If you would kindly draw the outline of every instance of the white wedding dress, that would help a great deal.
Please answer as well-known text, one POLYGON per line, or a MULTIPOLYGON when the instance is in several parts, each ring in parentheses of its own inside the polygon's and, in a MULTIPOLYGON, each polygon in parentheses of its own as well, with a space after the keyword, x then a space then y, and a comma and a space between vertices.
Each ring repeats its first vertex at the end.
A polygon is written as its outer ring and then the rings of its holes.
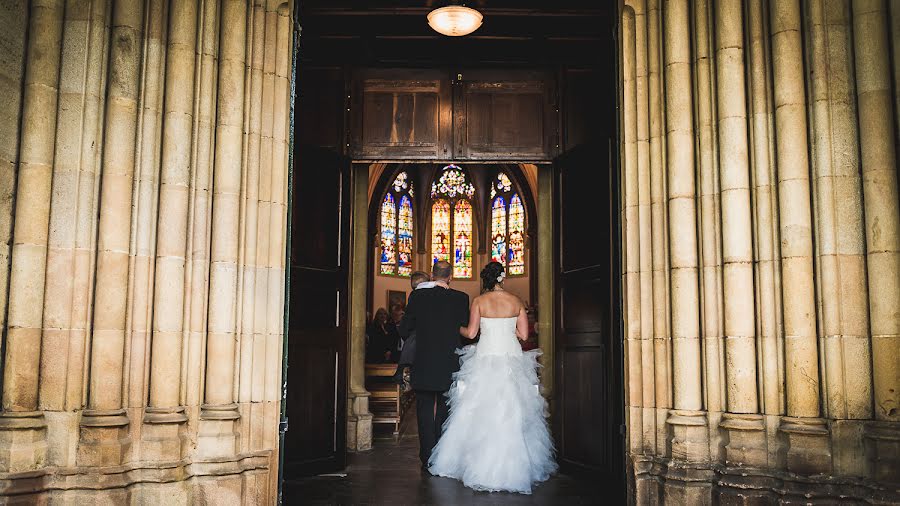
POLYGON ((534 483, 544 481, 557 470, 553 445, 546 420, 547 404, 539 392, 537 373, 539 350, 523 352, 515 335, 516 318, 482 318, 480 343, 459 350, 461 366, 448 393, 450 412, 442 434, 429 459, 429 470, 432 474, 461 480, 465 486, 482 491, 506 491, 530 494, 534 483))

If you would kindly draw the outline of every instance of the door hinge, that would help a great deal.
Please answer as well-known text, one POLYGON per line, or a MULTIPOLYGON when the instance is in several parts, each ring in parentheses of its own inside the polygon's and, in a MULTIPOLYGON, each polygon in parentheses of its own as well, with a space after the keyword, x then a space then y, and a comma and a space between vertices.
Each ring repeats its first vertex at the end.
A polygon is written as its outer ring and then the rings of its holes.
POLYGON ((279 422, 279 433, 282 434, 286 433, 288 430, 288 418, 285 418, 279 422))

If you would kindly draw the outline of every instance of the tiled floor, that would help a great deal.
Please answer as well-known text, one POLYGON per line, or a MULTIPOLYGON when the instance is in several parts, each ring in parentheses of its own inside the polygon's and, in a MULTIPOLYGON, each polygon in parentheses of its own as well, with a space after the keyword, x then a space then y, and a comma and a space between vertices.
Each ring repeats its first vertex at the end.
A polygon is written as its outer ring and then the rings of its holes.
POLYGON ((325 505, 461 505, 469 506, 496 505, 588 505, 608 504, 601 489, 596 484, 561 475, 556 476, 536 487, 532 495, 476 492, 463 486, 460 482, 446 478, 423 475, 419 469, 418 448, 414 410, 409 410, 402 426, 399 441, 389 437, 376 439, 373 451, 349 455, 346 476, 325 476, 300 479, 285 477, 284 504, 325 505))

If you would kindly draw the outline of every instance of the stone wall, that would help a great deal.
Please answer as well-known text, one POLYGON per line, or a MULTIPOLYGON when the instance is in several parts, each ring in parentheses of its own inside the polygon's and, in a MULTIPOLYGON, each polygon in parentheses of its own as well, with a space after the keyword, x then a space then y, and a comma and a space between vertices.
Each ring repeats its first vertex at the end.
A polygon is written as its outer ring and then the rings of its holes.
POLYGON ((282 337, 292 23, 289 3, 233 0, 33 0, 0 2, 0 284, 4 344, 0 449, 0 495, 15 501, 92 502, 159 504, 202 502, 265 504, 276 500, 282 337))
POLYGON ((768 504, 774 502, 900 502, 900 205, 897 172, 900 6, 885 0, 627 0, 622 15, 623 184, 622 189, 623 257, 627 387, 627 446, 630 495, 636 504, 768 504))

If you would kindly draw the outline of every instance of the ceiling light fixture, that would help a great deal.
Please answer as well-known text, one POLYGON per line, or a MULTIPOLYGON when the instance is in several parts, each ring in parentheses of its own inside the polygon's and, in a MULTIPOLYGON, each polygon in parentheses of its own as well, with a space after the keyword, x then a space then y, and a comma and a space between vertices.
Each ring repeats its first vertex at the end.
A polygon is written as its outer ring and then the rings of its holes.
POLYGON ((436 31, 444 35, 451 36, 465 36, 475 31, 481 26, 483 19, 483 15, 477 10, 463 6, 451 5, 432 10, 427 16, 429 26, 436 31))

